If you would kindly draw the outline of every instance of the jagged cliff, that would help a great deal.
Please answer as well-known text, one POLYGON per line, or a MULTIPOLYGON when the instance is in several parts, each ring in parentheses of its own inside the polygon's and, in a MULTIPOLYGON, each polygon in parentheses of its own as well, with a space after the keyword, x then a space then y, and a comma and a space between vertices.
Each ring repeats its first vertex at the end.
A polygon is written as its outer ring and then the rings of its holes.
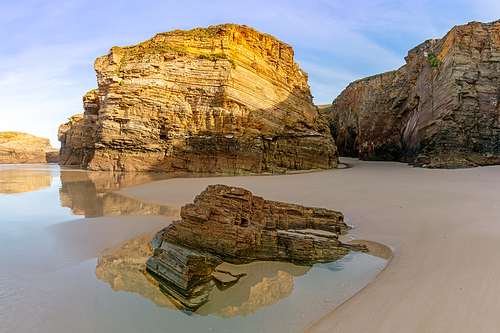
POLYGON ((245 26, 226 24, 207 28, 199 28, 189 31, 178 30, 158 34, 148 41, 129 47, 113 47, 108 55, 98 58, 95 63, 99 88, 84 95, 84 115, 74 115, 67 124, 60 125, 61 164, 80 164, 92 170, 110 170, 133 171, 149 170, 240 173, 249 172, 277 172, 290 169, 329 168, 337 166, 338 156, 325 119, 315 110, 307 81, 307 76, 294 61, 292 47, 272 37, 245 26))
POLYGON ((335 99, 328 113, 332 134, 336 140, 340 154, 367 160, 389 160, 409 162, 430 167, 455 168, 500 163, 500 111, 498 103, 500 92, 500 22, 485 23, 473 22, 463 26, 456 26, 441 40, 429 40, 409 51, 405 65, 398 70, 377 75, 353 82, 335 99))
POLYGON ((49 139, 37 137, 27 133, 17 132, 0 132, 0 164, 12 164, 35 163, 57 163, 58 161, 57 151, 51 145, 49 139))

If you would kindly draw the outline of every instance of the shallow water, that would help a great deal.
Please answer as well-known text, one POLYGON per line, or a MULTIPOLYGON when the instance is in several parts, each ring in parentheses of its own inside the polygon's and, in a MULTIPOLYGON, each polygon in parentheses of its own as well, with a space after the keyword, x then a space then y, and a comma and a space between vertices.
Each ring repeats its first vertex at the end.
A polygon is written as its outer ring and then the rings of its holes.
POLYGON ((353 252, 337 262, 304 267, 286 263, 258 262, 238 267, 247 274, 238 284, 224 291, 213 288, 209 301, 194 313, 179 311, 173 302, 143 275, 140 270, 149 255, 146 244, 154 233, 178 217, 178 208, 142 202, 113 192, 122 187, 135 185, 170 177, 164 174, 90 172, 53 165, 0 165, 0 332, 295 332, 299 332, 343 302, 371 281, 387 264, 387 258, 353 252))

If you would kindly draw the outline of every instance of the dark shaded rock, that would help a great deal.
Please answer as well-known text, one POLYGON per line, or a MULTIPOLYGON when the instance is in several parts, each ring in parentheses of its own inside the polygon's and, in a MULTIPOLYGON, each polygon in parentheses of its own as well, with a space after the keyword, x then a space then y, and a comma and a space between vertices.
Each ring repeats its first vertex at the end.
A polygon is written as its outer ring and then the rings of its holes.
POLYGON ((486 23, 473 22, 462 26, 456 26, 441 40, 431 39, 409 51, 405 65, 398 70, 373 76, 353 82, 334 101, 328 115, 332 134, 337 143, 340 155, 360 158, 364 160, 383 160, 409 162, 430 167, 457 168, 500 163, 500 114, 498 108, 498 99, 500 95, 500 22, 486 23))
POLYGON ((223 261, 209 254, 200 252, 171 244, 167 242, 163 242, 160 246, 154 249, 154 255, 147 260, 146 265, 146 269, 149 274, 159 282, 160 290, 180 302, 183 308, 193 311, 208 301, 209 294, 213 286, 212 279, 212 273, 215 267, 223 261))
POLYGON ((168 276, 172 283, 186 290, 191 290, 200 281, 207 280, 211 280, 210 276, 216 266, 223 262, 216 257, 211 256, 207 254, 181 247, 175 245, 164 241, 162 245, 154 250, 155 255, 147 260, 147 264, 149 268, 154 268, 153 271, 157 271, 163 275, 168 276))
POLYGON ((45 153, 46 157, 46 162, 49 163, 58 163, 59 161, 59 152, 58 150, 56 151, 47 152, 45 153))

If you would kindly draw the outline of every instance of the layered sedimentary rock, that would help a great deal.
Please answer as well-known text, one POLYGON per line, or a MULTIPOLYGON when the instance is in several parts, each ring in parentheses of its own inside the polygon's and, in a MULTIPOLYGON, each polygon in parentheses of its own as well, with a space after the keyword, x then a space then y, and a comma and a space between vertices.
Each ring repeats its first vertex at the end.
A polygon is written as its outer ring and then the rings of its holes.
POLYGON ((233 263, 246 263, 258 260, 288 261, 307 265, 319 262, 329 262, 340 259, 352 250, 364 251, 368 249, 364 245, 344 244, 338 240, 338 235, 345 232, 349 227, 344 223, 342 213, 320 208, 316 208, 265 200, 244 189, 222 185, 210 185, 193 202, 181 208, 181 220, 173 223, 156 234, 149 243, 154 255, 147 260, 146 269, 160 284, 164 290, 179 300, 186 309, 196 309, 207 301, 211 289, 214 270, 223 261, 233 263))
POLYGON ((50 145, 50 141, 49 139, 37 137, 30 134, 18 132, 0 132, 0 164, 13 164, 36 163, 53 163, 58 161, 58 156, 57 151, 50 145))
MULTIPOLYGON (((233 265, 226 263, 219 265, 212 274, 214 281, 207 283, 203 296, 207 297, 210 290, 210 303, 199 310, 197 314, 203 316, 209 315, 227 318, 238 316, 245 316, 255 312, 261 307, 267 307, 290 295, 293 290, 293 277, 305 275, 311 267, 293 265, 286 263, 257 262, 250 265, 233 265), (220 280, 238 282, 236 286, 220 284, 220 280), (242 276, 246 278, 239 281, 242 276)), ((156 280, 145 271, 146 261, 151 255, 148 244, 153 234, 138 237, 123 244, 115 249, 110 249, 99 254, 95 274, 98 279, 109 284, 114 291, 123 291, 136 293, 153 302, 159 307, 165 307, 171 309, 197 309, 200 304, 192 301, 184 296, 185 292, 163 282, 156 280)))
POLYGON ((156 243, 167 242, 217 255, 228 262, 241 263, 259 260, 279 260, 301 263, 334 261, 344 256, 357 246, 340 243, 337 235, 347 231, 348 227, 344 222, 342 213, 322 208, 316 208, 266 200, 261 197, 255 196, 248 190, 224 185, 211 185, 195 198, 194 202, 181 207, 181 219, 158 233, 156 243))
POLYGON ((177 30, 159 34, 147 41, 131 47, 113 47, 108 55, 98 58, 95 63, 99 88, 84 95, 84 115, 74 115, 67 124, 60 125, 61 164, 80 164, 94 170, 140 171, 145 170, 237 173, 254 172, 278 172, 290 169, 329 168, 337 166, 338 156, 326 120, 313 106, 306 75, 294 61, 292 47, 271 36, 260 33, 249 27, 229 24, 186 31, 177 30))
POLYGON ((154 247, 154 255, 146 261, 146 270, 156 281, 161 291, 177 301, 178 308, 194 311, 207 302, 211 291, 214 286, 212 279, 212 273, 214 273, 215 267, 222 263, 220 259, 207 253, 189 249, 166 242, 161 242, 158 247, 154 247))
POLYGON ((341 155, 356 157, 366 160, 390 160, 408 162, 431 167, 455 168, 500 163, 500 111, 498 103, 500 92, 500 22, 485 23, 473 22, 463 26, 456 26, 441 40, 430 39, 408 52, 405 65, 398 70, 377 75, 353 82, 344 90, 332 104, 332 110, 328 113, 332 134, 336 140, 341 155))

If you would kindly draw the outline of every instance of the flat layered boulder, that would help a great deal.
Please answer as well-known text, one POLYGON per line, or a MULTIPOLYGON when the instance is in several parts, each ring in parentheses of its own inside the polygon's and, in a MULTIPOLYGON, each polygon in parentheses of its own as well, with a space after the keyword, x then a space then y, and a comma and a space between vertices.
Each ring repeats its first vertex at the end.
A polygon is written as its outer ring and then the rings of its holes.
POLYGON ((97 59, 95 65, 99 87, 83 96, 84 113, 73 117, 59 128, 62 164, 79 164, 92 170, 147 171, 178 171, 224 173, 241 173, 280 172, 287 170, 337 167, 338 155, 326 121, 313 105, 306 75, 293 60, 294 52, 290 46, 269 35, 261 33, 246 26, 225 24, 206 28, 199 28, 188 31, 177 30, 158 34, 149 40, 134 46, 112 48, 109 54, 97 59))
POLYGON ((176 294, 183 294, 182 304, 187 308, 197 308, 192 305, 205 302, 207 298, 207 285, 213 280, 218 284, 223 286, 235 283, 239 276, 227 276, 224 270, 214 271, 222 261, 237 264, 260 260, 286 261, 304 265, 310 265, 320 262, 330 262, 340 259, 351 251, 367 251, 367 246, 354 244, 345 244, 338 240, 340 234, 346 233, 348 227, 343 220, 343 213, 321 208, 317 208, 266 200, 261 197, 255 196, 248 190, 224 185, 211 185, 195 198, 194 202, 181 207, 181 220, 173 223, 156 234, 149 244, 154 255, 146 262, 146 269, 152 276, 165 285, 171 285, 176 294))

